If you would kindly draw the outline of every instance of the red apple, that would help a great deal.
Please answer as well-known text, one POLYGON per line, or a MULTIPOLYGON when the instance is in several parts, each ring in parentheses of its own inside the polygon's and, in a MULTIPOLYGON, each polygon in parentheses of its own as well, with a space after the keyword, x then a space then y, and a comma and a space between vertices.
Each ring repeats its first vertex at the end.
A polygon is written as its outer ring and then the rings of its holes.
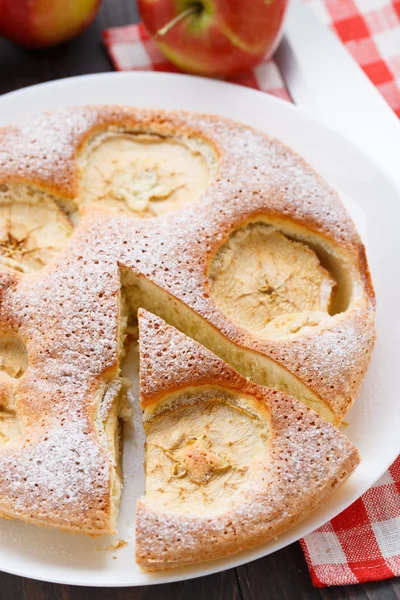
POLYGON ((288 0, 138 0, 139 11, 145 25, 160 49, 168 59, 182 70, 208 76, 227 76, 243 71, 257 64, 264 55, 272 52, 277 42, 288 0))
POLYGON ((21 45, 29 47, 49 47, 66 41, 81 32, 94 18, 100 4, 101 0, 0 0, 0 35, 5 37, 21 45))

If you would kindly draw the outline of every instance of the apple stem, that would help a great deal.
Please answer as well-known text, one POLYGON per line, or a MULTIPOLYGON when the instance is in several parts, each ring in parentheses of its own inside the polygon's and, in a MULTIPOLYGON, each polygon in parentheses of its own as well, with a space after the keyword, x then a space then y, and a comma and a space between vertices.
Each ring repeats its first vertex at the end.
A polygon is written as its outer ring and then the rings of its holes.
POLYGON ((177 24, 184 19, 191 15, 199 12, 199 4, 193 4, 172 19, 165 25, 157 31, 154 37, 156 38, 161 37, 165 35, 177 24))

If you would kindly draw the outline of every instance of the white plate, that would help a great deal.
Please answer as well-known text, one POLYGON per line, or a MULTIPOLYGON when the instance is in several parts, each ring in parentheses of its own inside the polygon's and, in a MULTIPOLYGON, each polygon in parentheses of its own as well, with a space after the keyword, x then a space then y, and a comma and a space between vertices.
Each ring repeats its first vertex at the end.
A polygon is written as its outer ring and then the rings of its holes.
POLYGON ((116 103, 218 113, 254 126, 281 140, 299 152, 340 192, 365 241, 377 295, 377 344, 361 395, 348 416, 345 433, 359 448, 363 459, 361 465, 346 484, 319 510, 308 519, 276 540, 255 549, 230 558, 185 569, 155 574, 143 573, 133 562, 133 524, 135 509, 135 496, 142 492, 143 480, 139 415, 133 420, 137 424, 125 432, 124 468, 126 479, 118 536, 114 539, 91 539, 13 522, 0 521, 0 569, 23 576, 69 584, 100 586, 126 586, 169 582, 208 574, 242 564, 275 551, 297 540, 336 515, 356 499, 374 483, 400 452, 400 405, 397 378, 400 368, 398 341, 400 337, 400 283, 399 279, 400 239, 398 233, 400 218, 399 197, 383 174, 362 152, 339 136, 289 104, 263 93, 221 82, 179 75, 146 73, 123 73, 86 76, 39 85, 0 97, 0 125, 14 122, 49 109, 87 103, 116 103), (105 549, 120 539, 129 539, 129 546, 114 551, 105 549))

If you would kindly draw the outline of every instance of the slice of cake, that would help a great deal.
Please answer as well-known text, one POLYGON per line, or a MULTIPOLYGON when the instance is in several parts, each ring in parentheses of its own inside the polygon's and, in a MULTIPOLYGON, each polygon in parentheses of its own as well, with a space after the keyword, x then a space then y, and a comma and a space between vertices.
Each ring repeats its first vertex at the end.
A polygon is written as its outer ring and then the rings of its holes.
POLYGON ((300 402, 277 391, 251 383, 201 345, 145 310, 139 310, 141 403, 144 410, 144 423, 146 435, 146 476, 145 495, 137 502, 136 559, 139 565, 150 570, 171 568, 230 555, 267 541, 302 520, 346 480, 359 462, 358 450, 338 430, 300 402))

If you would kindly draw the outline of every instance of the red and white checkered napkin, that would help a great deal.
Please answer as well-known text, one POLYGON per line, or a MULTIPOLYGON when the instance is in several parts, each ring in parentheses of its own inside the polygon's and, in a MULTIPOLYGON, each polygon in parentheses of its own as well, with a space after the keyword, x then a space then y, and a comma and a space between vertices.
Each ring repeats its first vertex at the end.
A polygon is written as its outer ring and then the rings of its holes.
POLYGON ((389 469, 374 486, 342 513, 304 538, 300 542, 303 549, 314 585, 318 587, 353 584, 368 581, 385 579, 400 575, 400 455, 389 469))
MULTIPOLYGON (((400 456, 379 481, 351 506, 329 522, 301 540, 302 545, 314 586, 343 585, 400 576, 400 456)), ((400 0, 304 0, 339 37, 400 118, 400 0)), ((178 71, 157 50, 142 25, 125 26, 104 31, 104 40, 116 70, 127 70, 178 71)), ((231 81, 264 91, 290 101, 290 97, 275 63, 271 61, 264 61, 250 71, 230 79, 231 81)))

